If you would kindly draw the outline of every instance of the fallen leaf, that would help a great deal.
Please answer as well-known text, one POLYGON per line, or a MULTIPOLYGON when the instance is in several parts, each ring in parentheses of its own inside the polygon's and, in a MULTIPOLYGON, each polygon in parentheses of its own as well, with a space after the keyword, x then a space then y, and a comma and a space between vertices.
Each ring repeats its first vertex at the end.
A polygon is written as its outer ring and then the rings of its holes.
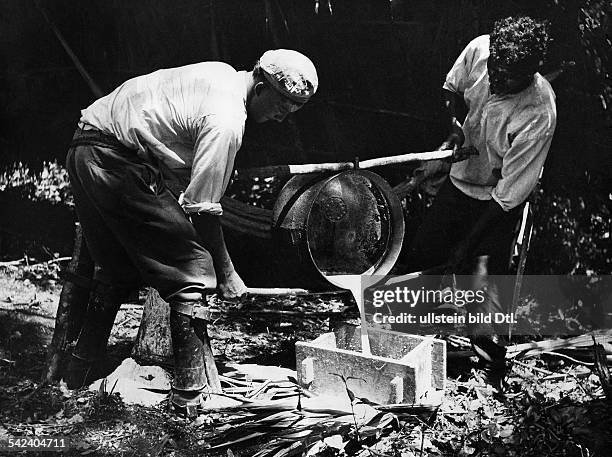
POLYGON ((347 443, 345 442, 344 441, 342 436, 340 435, 333 435, 324 439, 324 443, 328 446, 335 449, 341 450, 345 447, 347 443))
POLYGON ((84 422, 84 418, 79 414, 77 414, 72 417, 68 419, 67 418, 67 423, 70 424, 76 424, 84 422))
POLYGON ((69 398, 72 396, 72 392, 71 390, 67 388, 67 383, 62 379, 59 383, 59 389, 63 396, 63 397, 68 398, 69 398))
POLYGON ((504 426, 506 427, 502 427, 499 432, 499 436, 502 438, 506 438, 510 437, 513 433, 514 431, 514 427, 512 426, 504 426))
POLYGON ((482 406, 482 402, 478 399, 474 399, 476 400, 472 400, 469 404, 469 408, 468 409, 472 411, 476 411, 482 406))

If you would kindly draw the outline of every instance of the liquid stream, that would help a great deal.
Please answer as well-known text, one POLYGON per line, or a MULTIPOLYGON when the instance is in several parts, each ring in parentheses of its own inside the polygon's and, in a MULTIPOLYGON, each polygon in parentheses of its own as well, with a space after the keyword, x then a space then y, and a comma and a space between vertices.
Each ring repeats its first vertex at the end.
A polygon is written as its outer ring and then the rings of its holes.
POLYGON ((336 286, 345 289, 350 290, 358 306, 360 315, 361 327, 361 347, 363 355, 371 355, 367 326, 361 281, 361 275, 348 274, 350 275, 326 275, 325 277, 327 281, 336 286))

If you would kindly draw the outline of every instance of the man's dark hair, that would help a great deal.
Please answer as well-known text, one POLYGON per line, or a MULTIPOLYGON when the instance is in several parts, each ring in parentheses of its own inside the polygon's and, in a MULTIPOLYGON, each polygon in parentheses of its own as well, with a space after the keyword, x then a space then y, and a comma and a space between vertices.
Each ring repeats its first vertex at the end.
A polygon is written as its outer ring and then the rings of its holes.
POLYGON ((536 72, 545 58, 550 40, 547 30, 547 24, 526 16, 522 17, 507 17, 496 22, 490 37, 490 54, 497 64, 517 73, 532 74, 536 72))

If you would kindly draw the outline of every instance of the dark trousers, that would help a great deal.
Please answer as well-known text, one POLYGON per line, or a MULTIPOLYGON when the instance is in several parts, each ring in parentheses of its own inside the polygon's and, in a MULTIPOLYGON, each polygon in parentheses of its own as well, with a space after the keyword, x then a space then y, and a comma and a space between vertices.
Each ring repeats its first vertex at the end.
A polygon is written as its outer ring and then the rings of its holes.
MULTIPOLYGON (((453 248, 470 233, 474 225, 487 208, 489 201, 478 200, 467 196, 453 185, 451 180, 447 178, 432 205, 426 213, 423 222, 419 227, 402 260, 407 272, 419 271, 446 264, 453 248)), ((514 230, 522 212, 522 205, 508 212, 492 227, 482 235, 470 256, 475 264, 476 258, 482 256, 488 256, 488 274, 495 275, 507 274, 512 245, 514 237, 514 230)), ((454 272, 468 274, 473 273, 473 268, 466 271, 454 272)))
POLYGON ((191 302, 199 299, 206 290, 215 288, 216 280, 211 255, 204 249, 195 229, 173 195, 166 187, 159 170, 154 163, 139 158, 136 152, 125 147, 115 139, 96 130, 77 130, 66 161, 74 196, 77 214, 87 241, 87 245, 96 264, 96 279, 103 283, 129 288, 142 284, 154 287, 167 302, 191 302))
MULTIPOLYGON (((474 199, 466 195, 454 186, 448 177, 440 189, 432 206, 425 215, 424 219, 409 247, 403 260, 406 272, 422 271, 446 264, 454 247, 469 234, 476 222, 486 210, 489 202, 474 199)), ((473 290, 485 287, 487 291, 487 299, 481 303, 473 304, 468 307, 468 311, 486 313, 507 312, 511 299, 514 281, 513 277, 508 276, 508 267, 517 223, 521 217, 523 204, 506 213, 488 230, 479 239, 462 270, 453 272, 460 275, 470 275, 461 277, 459 287, 473 290)), ((474 335, 501 333, 502 329, 495 326, 479 324, 470 326, 469 332, 474 335)))
MULTIPOLYGON (((87 372, 104 351, 122 298, 117 292, 129 290, 143 284, 154 287, 171 307, 176 304, 189 304, 200 300, 205 292, 216 287, 216 279, 211 255, 203 246, 195 229, 173 195, 166 187, 162 176, 154 161, 146 161, 114 139, 98 130, 76 131, 66 161, 74 196, 77 214, 87 241, 88 248, 96 265, 95 280, 107 286, 105 295, 93 290, 84 324, 74 351, 72 376, 75 385, 79 385, 84 381, 83 370, 87 372)), ((170 317, 175 363, 174 389, 197 392, 207 384, 202 340, 195 330, 205 331, 205 325, 188 316, 172 311, 170 317)))

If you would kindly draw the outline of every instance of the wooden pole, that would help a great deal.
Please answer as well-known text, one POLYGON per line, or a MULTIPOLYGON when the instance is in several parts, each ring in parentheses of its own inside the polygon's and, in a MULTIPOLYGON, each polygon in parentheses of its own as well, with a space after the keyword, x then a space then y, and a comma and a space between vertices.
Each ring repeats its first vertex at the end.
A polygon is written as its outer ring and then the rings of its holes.
POLYGON ((309 295, 312 293, 306 289, 294 288, 247 288, 247 294, 251 295, 262 296, 273 296, 294 295, 298 296, 303 295, 309 295))
MULTIPOLYGON (((337 163, 327 163, 296 165, 282 165, 251 168, 237 170, 238 178, 247 177, 262 177, 331 172, 337 172, 354 169, 354 162, 339 162, 337 163)), ((394 156, 371 159, 360 162, 359 167, 363 169, 414 162, 421 161, 450 159, 454 157, 455 153, 453 149, 445 149, 445 150, 411 153, 394 156)))
POLYGON ((394 156, 371 159, 360 162, 360 168, 369 168, 406 163, 418 161, 438 160, 449 159, 453 157, 456 152, 452 149, 443 149, 445 150, 430 151, 426 152, 410 153, 394 156))
POLYGON ((96 98, 102 97, 103 93, 101 89, 89 74, 54 23, 40 4, 38 0, 36 0, 35 4, 41 14, 52 30, 56 37, 83 78, 96 98))

